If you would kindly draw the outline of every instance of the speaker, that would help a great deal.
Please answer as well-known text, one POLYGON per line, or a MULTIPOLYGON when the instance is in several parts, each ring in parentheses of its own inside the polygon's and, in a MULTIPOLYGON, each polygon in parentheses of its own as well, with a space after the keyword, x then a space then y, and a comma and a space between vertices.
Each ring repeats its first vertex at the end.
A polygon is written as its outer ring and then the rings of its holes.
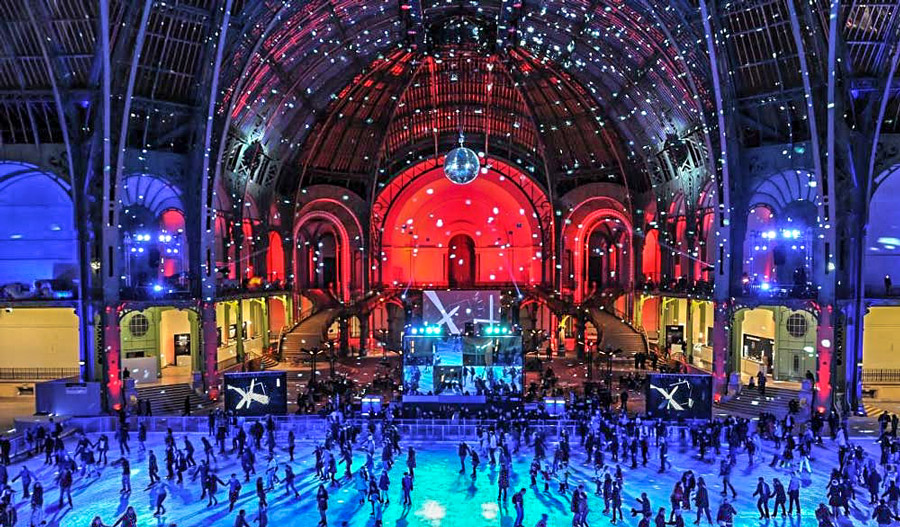
POLYGON ((776 246, 773 250, 773 258, 775 266, 780 266, 785 264, 787 256, 786 251, 783 247, 776 246))
POLYGON ((154 247, 148 250, 148 267, 153 270, 157 270, 159 268, 160 262, 161 257, 159 249, 154 247))

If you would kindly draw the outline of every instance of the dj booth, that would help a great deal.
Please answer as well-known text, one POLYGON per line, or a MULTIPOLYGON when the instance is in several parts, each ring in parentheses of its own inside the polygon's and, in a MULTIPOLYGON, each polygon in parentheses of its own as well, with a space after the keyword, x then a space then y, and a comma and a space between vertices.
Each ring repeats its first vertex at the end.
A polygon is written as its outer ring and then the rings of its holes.
POLYGON ((403 383, 404 403, 483 404, 487 398, 521 398, 523 391, 524 373, 521 335, 512 334, 490 335, 444 335, 429 333, 421 336, 417 330, 415 334, 409 333, 403 337, 403 383))
POLYGON ((479 290, 475 291, 451 290, 447 291, 424 291, 422 318, 420 322, 406 326, 403 337, 403 403, 419 405, 496 405, 512 400, 521 401, 524 382, 524 359, 523 340, 519 329, 503 321, 501 314, 501 293, 497 291, 479 290))

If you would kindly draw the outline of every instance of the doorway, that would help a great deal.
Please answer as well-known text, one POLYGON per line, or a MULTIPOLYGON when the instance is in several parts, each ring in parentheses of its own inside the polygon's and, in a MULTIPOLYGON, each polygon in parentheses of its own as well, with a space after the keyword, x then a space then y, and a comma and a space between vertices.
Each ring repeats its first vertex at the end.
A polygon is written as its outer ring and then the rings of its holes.
POLYGON ((448 253, 448 284, 450 288, 465 288, 473 286, 475 282, 475 270, 476 266, 475 255, 475 242, 471 237, 465 234, 457 234, 450 239, 448 253))

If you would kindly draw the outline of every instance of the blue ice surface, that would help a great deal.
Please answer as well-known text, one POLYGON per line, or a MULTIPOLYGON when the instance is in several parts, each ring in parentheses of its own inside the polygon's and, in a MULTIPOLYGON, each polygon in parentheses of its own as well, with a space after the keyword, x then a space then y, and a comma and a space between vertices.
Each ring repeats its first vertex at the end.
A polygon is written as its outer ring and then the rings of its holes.
MULTIPOLYGON (((526 486, 524 526, 531 527, 546 513, 551 527, 571 526, 570 495, 559 494, 557 479, 552 480, 549 492, 544 492, 542 478, 538 476, 538 488, 530 488, 529 468, 533 451, 523 445, 513 457, 510 499, 502 503, 497 500, 498 467, 491 466, 487 454, 481 456, 481 464, 476 479, 460 474, 456 442, 400 442, 405 452, 398 457, 391 471, 390 503, 382 512, 385 527, 436 527, 513 526, 515 512, 511 502, 512 493, 526 486), (406 468, 406 446, 413 446, 418 452, 411 509, 402 509, 400 481, 406 468)), ((228 513, 227 488, 219 488, 219 506, 207 509, 205 499, 201 501, 199 484, 185 476, 185 485, 168 482, 167 514, 160 518, 153 518, 154 489, 144 491, 148 483, 146 454, 138 452, 136 441, 132 440, 132 495, 120 497, 120 469, 107 465, 99 478, 76 477, 73 489, 74 509, 57 508, 58 491, 53 481, 55 468, 44 466, 42 456, 26 462, 45 487, 47 526, 88 527, 96 514, 109 526, 131 505, 136 508, 139 526, 168 526, 187 527, 232 526, 239 507, 245 509, 252 526, 258 511, 254 477, 244 485, 235 512, 228 513)), ((767 443, 754 467, 748 467, 746 454, 739 454, 732 481, 738 492, 736 526, 798 527, 815 526, 814 509, 825 497, 828 472, 837 464, 837 446, 826 438, 825 447, 814 447, 813 475, 805 474, 801 497, 804 515, 759 522, 753 490, 758 476, 779 477, 787 487, 790 471, 768 467, 774 449, 767 443)), ((657 474, 658 462, 653 450, 650 465, 633 470, 623 462, 624 480, 623 510, 627 517, 616 525, 636 526, 639 520, 629 514, 641 492, 648 492, 654 511, 669 506, 669 496, 676 480, 688 469, 706 480, 710 493, 713 521, 721 498, 717 462, 700 462, 691 448, 671 440, 670 459, 674 466, 664 474, 657 474)), ((314 475, 314 442, 298 442, 293 467, 298 476, 299 501, 286 495, 280 486, 268 494, 269 526, 315 526, 319 520, 315 497, 319 482, 314 475)), ((353 481, 343 480, 339 487, 328 486, 330 497, 327 515, 329 526, 374 526, 370 503, 361 504, 353 481)), ((594 469, 585 465, 585 458, 573 437, 570 489, 583 482, 589 495, 589 526, 610 525, 610 516, 603 513, 603 498, 594 495, 594 469)), ((866 492, 857 486, 858 506, 851 509, 851 517, 842 519, 837 526, 874 526, 866 492)), ((219 457, 216 473, 225 482, 233 471, 244 481, 236 457, 219 457)), ((148 445, 158 456, 161 477, 166 475, 162 434, 150 434, 148 445)), ((20 525, 29 525, 30 509, 22 498, 20 482, 14 483, 20 525)), ((855 439, 872 456, 878 455, 873 436, 855 439)), ((354 452, 353 472, 365 462, 364 454, 358 447, 354 452)), ((256 464, 257 475, 265 477, 265 453, 261 451, 256 464)), ((188 434, 197 449, 196 460, 203 458, 199 434, 188 434)), ((687 526, 694 523, 695 511, 684 511, 687 526)), ((278 449, 275 457, 282 463, 287 462, 287 453, 278 449)), ((118 450, 113 443, 109 461, 119 458, 118 450)), ((9 468, 10 479, 18 472, 19 462, 9 468)), ((376 452, 376 466, 380 473, 380 447, 376 452)), ((183 434, 176 434, 177 442, 181 447, 183 434)), ((344 465, 338 464, 338 474, 344 474, 344 465)), ((66 445, 73 451, 74 442, 66 445)))

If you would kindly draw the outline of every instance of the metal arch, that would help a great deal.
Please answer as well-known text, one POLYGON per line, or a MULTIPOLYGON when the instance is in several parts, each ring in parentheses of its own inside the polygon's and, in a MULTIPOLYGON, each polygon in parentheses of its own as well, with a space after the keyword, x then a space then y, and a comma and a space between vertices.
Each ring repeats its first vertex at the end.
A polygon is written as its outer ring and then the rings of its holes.
POLYGON ((805 174, 809 176, 810 172, 803 170, 786 170, 771 175, 757 186, 748 203, 751 208, 760 205, 766 205, 774 210, 772 211, 780 214, 787 205, 795 201, 806 201, 818 206, 819 194, 814 188, 804 185, 800 175, 805 174), (794 178, 789 178, 792 173, 794 178))
MULTIPOLYGON (((668 40, 669 40, 679 58, 678 62, 682 64, 689 88, 696 98, 699 100, 700 94, 684 54, 678 42, 671 33, 667 25, 658 14, 656 10, 652 9, 651 11, 659 26, 668 40)), ((697 108, 700 119, 703 135, 707 150, 707 155, 703 157, 707 161, 708 175, 715 179, 716 170, 715 163, 710 154, 714 151, 709 131, 709 126, 706 117, 705 105, 701 104, 697 108)), ((678 11, 679 17, 684 21, 680 11, 678 11)))
MULTIPOLYGON (((710 65, 712 72, 713 88, 717 118, 717 126, 719 134, 719 163, 721 167, 721 177, 717 177, 720 173, 718 169, 714 169, 712 173, 717 184, 718 210, 718 223, 720 229, 728 225, 730 221, 728 217, 731 209, 730 190, 730 170, 728 156, 728 143, 726 134, 725 111, 725 105, 722 90, 715 44, 715 39, 712 28, 711 17, 707 5, 707 0, 699 0, 710 65)), ((725 276, 725 269, 731 267, 723 261, 719 261, 719 276, 725 276)), ((724 250, 724 259, 729 260, 730 250, 724 250)), ((711 149, 709 155, 714 154, 711 149)))
POLYGON ((144 173, 136 173, 130 175, 122 180, 122 191, 120 201, 123 207, 142 206, 158 215, 170 208, 176 208, 185 214, 185 208, 181 193, 173 184, 159 177, 144 173), (128 187, 131 182, 144 188, 138 188, 132 193, 128 187), (174 201, 178 206, 169 205, 174 201), (147 191, 155 192, 152 196, 147 191), (127 200, 138 198, 132 202, 127 200))
MULTIPOLYGON (((551 256, 542 255, 543 258, 551 258, 555 251, 552 244, 547 245, 547 235, 552 240, 554 228, 553 207, 548 195, 526 173, 511 163, 495 156, 498 166, 491 165, 491 169, 513 185, 531 206, 541 232, 542 243, 550 250, 551 256), (527 185, 522 185, 518 180, 523 175, 527 185), (536 192, 543 200, 534 199, 536 192)), ((385 222, 393 205, 401 194, 409 188, 410 184, 424 174, 440 169, 439 158, 432 158, 421 162, 405 170, 389 182, 387 187, 378 194, 378 198, 372 207, 372 221, 370 227, 372 239, 372 249, 378 251, 378 257, 381 257, 382 247, 381 240, 385 222)))
MULTIPOLYGON (((379 177, 379 170, 381 169, 385 154, 386 144, 390 129, 394 122, 398 112, 400 104, 399 103, 408 90, 410 86, 427 62, 429 65, 429 72, 433 76, 433 64, 434 60, 431 56, 426 56, 415 69, 404 84, 404 86, 399 92, 399 96, 397 101, 390 113, 385 125, 378 149, 378 158, 374 166, 369 202, 371 208, 374 203, 378 193, 377 188, 379 177)), ((435 131, 435 148, 437 148, 437 136, 435 131)), ((433 129, 437 129, 434 125, 433 129)))
MULTIPOLYGON (((61 94, 60 87, 56 76, 56 72, 51 62, 50 52, 47 48, 46 39, 42 38, 35 38, 38 43, 51 85, 52 94, 61 131, 68 159, 67 163, 70 181, 72 185, 73 192, 73 200, 80 201, 80 194, 77 190, 74 167, 72 166, 73 160, 73 151, 66 119, 66 105, 61 94)), ((39 28, 30 1, 22 2, 28 13, 29 19, 32 26, 37 34, 41 34, 46 33, 39 28)))
MULTIPOLYGON (((624 122, 619 119, 620 114, 614 107, 614 105, 609 105, 599 101, 588 90, 584 92, 590 94, 590 99, 603 109, 604 114, 609 116, 614 128, 628 140, 634 143, 638 143, 637 138, 629 126, 620 124, 624 122)), ((600 77, 596 77, 587 70, 584 71, 589 74, 588 77, 591 82, 596 81, 596 83, 610 91, 614 89, 604 82, 600 77)), ((532 104, 534 104, 532 100, 523 92, 523 97, 532 104)), ((548 175, 548 183, 550 182, 549 177, 549 171, 546 165, 546 157, 545 160, 545 171, 548 175)), ((509 72, 512 74, 512 67, 509 72)))
MULTIPOLYGON (((302 218, 309 214, 318 211, 318 207, 312 205, 319 203, 329 204, 337 206, 338 211, 344 211, 352 220, 356 227, 356 231, 361 238, 364 235, 365 231, 355 212, 346 205, 338 200, 331 197, 318 197, 304 203, 304 205, 298 210, 294 210, 294 219, 308 206, 312 206, 310 210, 307 211, 300 216, 302 218)), ((348 244, 352 241, 348 239, 348 244)), ((342 225, 345 222, 341 221, 342 225)))
MULTIPOLYGON (((654 56, 658 56, 665 59, 674 72, 678 69, 669 55, 659 44, 658 42, 638 26, 631 26, 630 29, 641 35, 643 41, 645 41, 655 52, 646 58, 649 60, 654 56)), ((607 49, 617 49, 613 46, 610 46, 608 39, 596 39, 584 35, 584 31, 571 35, 574 41, 580 41, 587 44, 589 48, 593 48, 592 44, 596 42, 606 44, 607 49)), ((622 19, 615 17, 622 24, 618 27, 627 28, 626 22, 635 22, 628 18, 622 19)), ((660 20, 655 8, 649 7, 648 9, 653 15, 655 19, 660 20)), ((632 84, 636 84, 635 79, 625 78, 632 84)), ((626 89, 624 84, 617 92, 626 89)), ((625 68, 619 67, 620 70, 625 73, 625 68)), ((556 32, 550 32, 549 35, 556 35, 556 32)), ((689 116, 685 114, 685 119, 687 122, 689 116)), ((568 55, 575 56, 574 51, 568 55)), ((676 41, 670 37, 674 45, 676 41)), ((679 100, 676 96, 673 100, 679 100)))
MULTIPOLYGON (((532 57, 530 53, 518 53, 514 55, 510 54, 511 60, 510 76, 515 80, 514 85, 527 103, 533 107, 537 106, 530 93, 520 87, 525 84, 512 76, 513 67, 521 76, 521 71, 518 66, 518 61, 528 65, 540 79, 552 86, 552 82, 542 72, 548 68, 532 57), (534 67, 536 62, 539 67, 534 67)), ((537 117, 531 112, 536 131, 544 146, 544 154, 542 158, 544 162, 548 188, 552 188, 552 181, 550 171, 547 165, 547 141, 537 122, 537 117)), ((584 132, 579 125, 578 134, 584 147, 578 150, 587 153, 591 150, 587 147, 587 141, 584 137, 584 132)), ((577 90, 573 90, 569 86, 569 91, 574 98, 583 104, 585 100, 577 90)), ((569 114, 575 115, 567 102, 565 108, 569 114)), ((547 106, 552 107, 552 101, 544 97, 547 106)), ((569 153, 574 157, 576 149, 570 148, 569 153)), ((560 118, 554 114, 554 118, 559 122, 560 118)), ((586 116, 590 116, 590 111, 585 111, 586 116)), ((589 105, 585 105, 587 110, 591 109, 589 105)), ((558 74, 560 78, 566 74, 558 74)), ((559 90, 555 91, 559 94, 559 90)))
MULTIPOLYGON (((317 70, 319 65, 323 63, 328 57, 324 52, 323 55, 311 64, 301 73, 293 76, 293 83, 283 93, 278 103, 275 106, 271 116, 278 114, 290 96, 294 95, 298 86, 302 80, 308 77, 307 73, 313 71, 317 70)), ((356 40, 359 34, 354 34, 345 40, 341 41, 334 46, 333 50, 342 50, 350 43, 356 40)), ((386 19, 366 29, 371 32, 385 25, 389 26, 394 24, 395 20, 390 18, 384 18, 386 19)), ((391 44, 379 47, 379 51, 376 55, 383 49, 388 49, 395 44, 391 44)), ((290 128, 291 119, 285 128, 290 128)))
MULTIPOLYGON (((215 263, 213 251, 209 239, 213 232, 215 219, 211 201, 213 193, 209 192, 210 174, 210 153, 212 146, 213 121, 218 93, 218 85, 223 57, 227 31, 230 21, 233 0, 225 0, 221 23, 218 29, 218 39, 215 45, 215 56, 213 62, 213 72, 210 83, 209 98, 207 105, 204 128, 202 158, 200 170, 201 184, 201 204, 200 217, 205 224, 201 228, 206 232, 207 236, 201 236, 201 250, 200 261, 202 292, 201 297, 209 300, 215 296, 215 285, 213 274, 215 263)), ((222 162, 219 158, 217 166, 222 162)))
MULTIPOLYGON (((366 72, 362 73, 358 80, 351 88, 351 92, 347 94, 349 98, 351 93, 355 93, 363 87, 366 81, 377 73, 382 72, 397 61, 397 56, 390 60, 386 59, 380 64, 366 72)), ((326 134, 321 132, 327 131, 337 112, 329 112, 328 116, 322 125, 320 132, 316 137, 310 150, 315 152, 326 134)), ((301 189, 309 169, 310 160, 308 156, 304 161, 297 186, 297 192, 301 189)), ((292 86, 291 90, 295 89, 292 86)))
MULTIPOLYGON (((270 32, 281 22, 281 13, 287 9, 290 4, 283 4, 274 15, 258 38, 252 50, 248 53, 234 89, 229 105, 225 112, 224 122, 218 144, 218 153, 212 178, 214 182, 219 180, 222 175, 222 167, 224 159, 224 153, 226 146, 234 109, 238 101, 239 96, 247 82, 249 70, 254 58, 270 32)), ((207 225, 207 232, 209 232, 209 220, 214 214, 213 192, 209 192, 209 186, 207 182, 202 185, 201 198, 207 211, 205 218, 207 225), (209 211, 213 211, 212 216, 209 211)))
POLYGON ((67 194, 69 194, 73 191, 74 185, 71 185, 66 181, 51 171, 38 166, 16 161, 0 160, 0 169, 5 165, 17 165, 23 168, 4 174, 0 178, 0 192, 2 192, 3 186, 11 182, 15 179, 22 176, 39 175, 47 176, 67 194))
MULTIPOLYGON (((341 18, 337 14, 334 4, 334 0, 325 0, 325 5, 328 10, 330 15, 336 26, 339 34, 342 38, 343 42, 347 40, 347 34, 341 18)), ((353 55, 354 57, 353 61, 356 65, 358 69, 363 69, 366 65, 361 63, 358 50, 353 50, 353 55)))
MULTIPOLYGON (((350 86, 346 95, 340 102, 336 102, 330 109, 329 116, 319 129, 319 133, 311 149, 314 153, 317 149, 324 135, 335 132, 330 129, 333 122, 333 116, 341 110, 347 102, 353 100, 355 95, 364 88, 361 80, 373 78, 376 73, 380 73, 378 79, 383 81, 389 71, 400 64, 406 64, 410 66, 415 62, 413 52, 397 50, 374 68, 362 75, 360 81, 350 86)), ((396 94, 400 94, 390 113, 386 123, 382 113, 376 128, 383 128, 383 133, 379 141, 367 141, 366 144, 377 144, 374 155, 378 156, 375 165, 375 180, 373 184, 377 183, 377 172, 383 159, 381 151, 386 140, 395 115, 399 106, 399 102, 418 73, 424 63, 420 63, 415 68, 408 81, 404 82, 398 91, 395 86, 391 86, 392 91, 387 89, 375 100, 376 104, 385 94, 389 100, 396 94)), ((372 116, 374 111, 378 109, 375 104, 369 105, 368 113, 363 112, 363 105, 359 104, 352 114, 354 117, 361 118, 365 115, 372 116)), ((304 160, 304 165, 299 188, 302 184, 309 167, 311 156, 307 156, 304 160)), ((364 134, 359 127, 355 128, 348 126, 344 129, 345 133, 353 132, 359 135, 364 134)), ((337 152, 333 152, 332 158, 327 165, 331 167, 337 152)), ((411 68, 405 67, 406 75, 411 68)))
MULTIPOLYGON (((620 157, 618 151, 606 133, 601 133, 602 137, 617 163, 623 182, 626 192, 627 202, 626 206, 629 214, 635 214, 631 202, 631 193, 628 182, 628 175, 620 157)), ((568 75, 559 76, 568 87, 571 92, 583 100, 582 94, 579 93, 578 86, 575 85, 568 75)), ((601 131, 606 132, 602 127, 601 131)), ((586 90, 583 95, 587 95, 586 90)))
MULTIPOLYGON (((123 177, 127 136, 129 124, 131 105, 140 57, 141 57, 148 24, 149 15, 153 4, 153 0, 145 0, 143 7, 133 50, 126 87, 125 97, 117 147, 118 151, 115 170, 115 180, 114 184, 117 189, 123 184, 123 177)), ((108 141, 112 141, 111 130, 108 141)), ((104 67, 109 66, 108 62, 104 62, 104 67)), ((117 190, 116 195, 120 194, 117 190)))
MULTIPOLYGON (((787 5, 790 16, 791 26, 801 68, 801 75, 806 98, 806 103, 815 171, 819 184, 823 191, 820 195, 822 199, 820 204, 816 204, 825 223, 832 221, 831 206, 834 200, 832 198, 834 193, 832 174, 823 173, 820 141, 814 104, 815 95, 811 86, 810 77, 803 40, 795 6, 793 0, 786 0, 787 5)), ((825 242, 829 244, 834 251, 835 229, 825 229, 825 242)), ((828 269, 828 265, 824 265, 824 277, 833 272, 828 269)), ((824 260, 831 262, 831 255, 826 254, 824 260)))
POLYGON ((884 80, 884 88, 882 94, 876 119, 874 121, 874 128, 871 147, 867 166, 866 205, 870 202, 877 183, 876 178, 875 169, 879 139, 880 139, 883 121, 891 95, 891 89, 900 61, 900 42, 896 42, 892 57, 888 73, 884 80))
MULTIPOLYGON (((541 132, 537 122, 533 111, 528 113, 528 117, 532 124, 540 148, 539 157, 542 162, 543 166, 546 185, 546 195, 552 204, 555 198, 553 194, 554 190, 547 160, 547 146, 546 141, 541 132)), ((510 62, 510 68, 502 68, 509 77, 510 84, 526 104, 535 107, 534 102, 521 87, 521 83, 513 76, 513 69, 515 67, 515 60, 507 53, 507 58, 510 62)))

